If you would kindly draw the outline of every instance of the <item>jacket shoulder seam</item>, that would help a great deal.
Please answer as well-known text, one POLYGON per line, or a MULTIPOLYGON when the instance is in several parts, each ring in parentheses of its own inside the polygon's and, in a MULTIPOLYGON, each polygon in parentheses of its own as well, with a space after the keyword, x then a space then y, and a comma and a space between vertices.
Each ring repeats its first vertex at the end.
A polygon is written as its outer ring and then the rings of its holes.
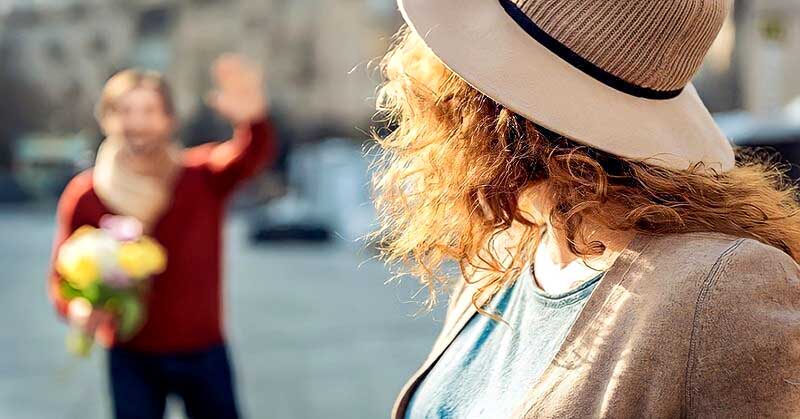
POLYGON ((729 260, 731 256, 740 245, 745 242, 746 238, 739 238, 721 253, 706 275, 701 286, 696 299, 689 345, 689 349, 687 363, 684 380, 685 385, 684 394, 684 416, 690 416, 693 399, 692 401, 692 375, 695 365, 695 354, 700 338, 700 330, 702 327, 700 319, 701 312, 705 305, 712 288, 718 277, 719 272, 729 260))

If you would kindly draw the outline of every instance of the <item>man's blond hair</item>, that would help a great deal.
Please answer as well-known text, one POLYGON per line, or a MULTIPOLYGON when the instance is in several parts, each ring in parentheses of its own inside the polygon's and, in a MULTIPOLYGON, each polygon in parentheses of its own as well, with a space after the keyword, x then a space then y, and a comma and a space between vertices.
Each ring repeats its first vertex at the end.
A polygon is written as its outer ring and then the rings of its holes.
POLYGON ((112 76, 106 83, 103 89, 99 100, 95 109, 95 116, 99 122, 112 110, 116 107, 119 98, 136 88, 147 88, 152 89, 157 92, 162 99, 164 110, 168 115, 175 116, 175 109, 170 87, 164 77, 158 72, 149 70, 127 69, 119 72, 112 76))

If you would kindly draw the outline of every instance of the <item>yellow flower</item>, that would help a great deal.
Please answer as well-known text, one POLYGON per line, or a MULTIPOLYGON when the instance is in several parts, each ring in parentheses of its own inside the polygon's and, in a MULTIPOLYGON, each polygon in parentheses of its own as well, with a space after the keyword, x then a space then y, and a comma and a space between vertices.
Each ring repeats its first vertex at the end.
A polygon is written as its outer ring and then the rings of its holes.
POLYGON ((72 246, 67 245, 63 246, 59 254, 56 267, 59 274, 77 289, 84 289, 100 278, 100 270, 98 265, 91 254, 83 252, 79 249, 72 246))
POLYGON ((126 274, 135 279, 143 279, 162 272, 166 266, 166 256, 162 247, 152 239, 145 237, 137 242, 131 242, 123 244, 119 249, 118 256, 118 261, 121 268, 126 274))
POLYGON ((99 230, 91 226, 85 225, 80 227, 67 239, 71 242, 75 242, 83 236, 87 236, 89 234, 95 233, 99 230))
POLYGON ((137 242, 130 242, 121 245, 118 251, 118 263, 125 274, 135 279, 142 279, 146 277, 148 273, 145 264, 143 263, 144 253, 141 245, 137 242))
POLYGON ((143 263, 146 265, 150 275, 160 274, 166 269, 167 259, 165 249, 156 241, 149 237, 144 237, 139 241, 142 247, 145 255, 143 263))

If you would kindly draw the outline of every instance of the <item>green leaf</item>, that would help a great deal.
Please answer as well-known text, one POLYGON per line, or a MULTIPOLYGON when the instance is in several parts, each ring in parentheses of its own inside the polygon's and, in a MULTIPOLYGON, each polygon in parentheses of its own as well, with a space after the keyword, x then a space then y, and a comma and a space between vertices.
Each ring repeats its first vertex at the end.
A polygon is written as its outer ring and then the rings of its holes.
POLYGON ((76 356, 84 358, 89 356, 93 347, 94 339, 81 331, 73 328, 68 334, 66 338, 66 344, 68 351, 76 356))
POLYGON ((137 297, 132 295, 127 295, 118 300, 120 305, 119 310, 120 317, 118 333, 123 340, 126 340, 132 337, 138 330, 144 319, 144 307, 137 297))
POLYGON ((64 299, 69 300, 79 297, 83 297, 83 293, 70 285, 67 281, 62 281, 60 284, 61 295, 64 299))
POLYGON ((100 305, 102 300, 101 299, 101 290, 99 285, 96 281, 88 286, 83 290, 83 296, 95 307, 100 305))

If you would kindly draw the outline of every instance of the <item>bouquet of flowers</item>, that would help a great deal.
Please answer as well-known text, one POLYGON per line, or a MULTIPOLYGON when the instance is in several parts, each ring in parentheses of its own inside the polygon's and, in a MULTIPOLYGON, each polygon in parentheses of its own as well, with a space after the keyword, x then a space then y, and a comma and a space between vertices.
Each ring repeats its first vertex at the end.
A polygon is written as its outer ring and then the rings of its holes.
MULTIPOLYGON (((69 301, 70 311, 77 310, 87 314, 96 309, 112 314, 115 320, 117 337, 124 340, 131 337, 143 325, 144 313, 142 301, 143 292, 150 286, 150 278, 164 271, 166 264, 166 253, 163 247, 153 239, 142 234, 142 224, 133 217, 105 216, 100 220, 100 228, 85 226, 77 230, 59 249, 56 260, 56 270, 63 279, 61 290, 63 297, 69 301)), ((76 355, 87 356, 93 347, 94 337, 74 324, 67 338, 67 348, 76 355)))

